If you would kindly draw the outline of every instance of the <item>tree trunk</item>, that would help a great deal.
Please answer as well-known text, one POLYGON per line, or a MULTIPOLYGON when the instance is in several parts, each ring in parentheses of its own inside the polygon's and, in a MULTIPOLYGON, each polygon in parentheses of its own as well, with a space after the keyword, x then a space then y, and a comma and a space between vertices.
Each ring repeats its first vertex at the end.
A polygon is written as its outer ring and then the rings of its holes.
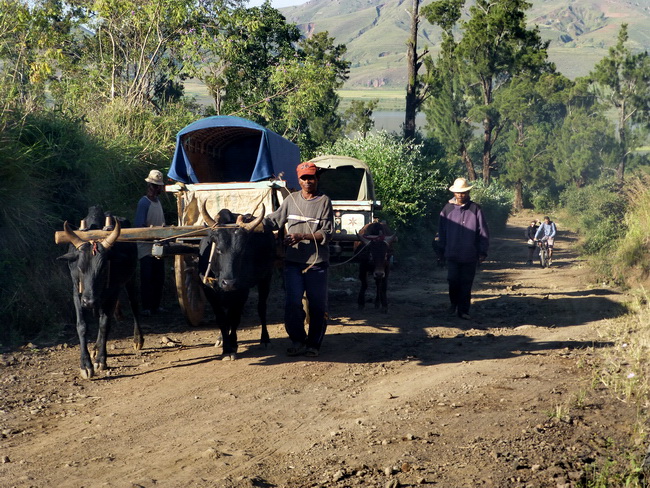
POLYGON ((626 164, 627 155, 625 154, 624 154, 621 159, 617 168, 617 172, 616 172, 618 183, 623 183, 624 181, 624 176, 626 164))
POLYGON ((473 163, 469 154, 466 147, 463 145, 461 152, 462 159, 466 165, 468 177, 468 181, 477 181, 477 176, 474 167, 473 163))
POLYGON ((623 105, 619 119, 619 141, 623 149, 623 153, 619 162, 616 174, 619 185, 624 183, 624 176, 626 164, 627 156, 627 148, 625 118, 626 118, 625 103, 623 105))
POLYGON ((417 80, 418 68, 417 41, 419 18, 419 0, 412 0, 410 34, 409 40, 407 46, 408 78, 406 90, 406 100, 405 119, 403 132, 405 139, 414 139, 416 130, 417 97, 417 80))
MULTIPOLYGON (((484 137, 482 164, 483 181, 486 186, 490 184, 490 175, 492 160, 492 156, 491 152, 493 143, 492 138, 494 127, 494 121, 487 115, 483 121, 484 137)), ((482 84, 483 96, 483 102, 486 107, 489 107, 492 103, 492 80, 488 78, 483 80, 482 84)))
POLYGON ((482 167, 482 172, 484 184, 487 186, 490 182, 491 157, 492 141, 492 134, 493 126, 492 122, 488 117, 484 121, 484 142, 483 146, 482 167))
POLYGON ((513 206, 515 210, 519 211, 524 208, 523 201, 523 184, 520 178, 515 184, 515 190, 514 201, 513 206))

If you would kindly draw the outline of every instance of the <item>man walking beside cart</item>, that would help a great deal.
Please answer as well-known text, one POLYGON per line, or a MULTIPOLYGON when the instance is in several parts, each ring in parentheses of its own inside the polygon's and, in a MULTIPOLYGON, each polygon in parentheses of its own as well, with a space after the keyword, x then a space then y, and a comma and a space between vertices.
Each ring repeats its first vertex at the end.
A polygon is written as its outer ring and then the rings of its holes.
POLYGON ((267 216, 264 225, 277 231, 286 225, 286 235, 284 239, 286 250, 284 271, 285 283, 285 327, 293 345, 287 351, 287 355, 292 356, 304 355, 310 357, 318 356, 327 325, 328 295, 329 244, 333 231, 333 212, 330 198, 318 191, 318 169, 312 161, 298 164, 297 173, 301 190, 288 195, 276 211, 267 216), (304 324, 305 316, 302 300, 305 294, 309 304, 309 327, 306 333, 304 324))

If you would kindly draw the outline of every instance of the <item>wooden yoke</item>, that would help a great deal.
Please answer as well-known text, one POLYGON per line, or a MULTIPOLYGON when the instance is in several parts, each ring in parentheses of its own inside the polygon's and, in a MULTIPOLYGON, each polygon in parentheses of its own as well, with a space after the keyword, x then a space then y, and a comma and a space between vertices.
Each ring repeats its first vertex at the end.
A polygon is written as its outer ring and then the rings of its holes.
MULTIPOLYGON (((122 228, 119 236, 117 242, 142 241, 196 237, 202 237, 207 235, 209 228, 202 226, 151 226, 153 227, 131 228, 122 228)), ((88 231, 78 231, 85 239, 92 240, 97 240, 104 239, 110 235, 112 231, 96 230, 90 230, 88 231)), ((56 244, 61 244, 70 243, 69 236, 63 231, 56 231, 54 236, 56 244)))

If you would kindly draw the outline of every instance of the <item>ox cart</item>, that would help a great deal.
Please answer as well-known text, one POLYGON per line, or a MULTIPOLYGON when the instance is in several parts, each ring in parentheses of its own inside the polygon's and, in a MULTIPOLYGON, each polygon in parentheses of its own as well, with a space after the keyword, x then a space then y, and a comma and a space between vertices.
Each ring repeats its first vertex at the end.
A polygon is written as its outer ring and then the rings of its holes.
MULTIPOLYGON (((164 188, 176 198, 178 219, 177 226, 123 229, 118 240, 123 241, 147 240, 153 242, 153 255, 162 258, 173 258, 176 289, 179 304, 189 325, 197 326, 203 320, 206 303, 198 272, 198 250, 200 239, 208 233, 201 211, 202 206, 213 216, 224 207, 236 213, 255 214, 263 207, 267 214, 277 209, 285 197, 299 186, 295 168, 300 162, 299 148, 287 139, 249 120, 230 116, 215 116, 199 120, 182 129, 177 135, 175 153, 167 176, 174 182, 164 188)), ((351 257, 354 243, 358 238, 356 232, 372 220, 379 203, 375 199, 372 177, 368 167, 364 162, 351 158, 330 155, 311 159, 321 170, 319 189, 332 198, 335 217, 335 234, 331 244, 331 255, 334 260, 346 260, 351 257)), ((105 237, 106 231, 87 231, 89 240, 105 237)), ((54 239, 58 242, 65 242, 65 234, 57 232, 54 239)))

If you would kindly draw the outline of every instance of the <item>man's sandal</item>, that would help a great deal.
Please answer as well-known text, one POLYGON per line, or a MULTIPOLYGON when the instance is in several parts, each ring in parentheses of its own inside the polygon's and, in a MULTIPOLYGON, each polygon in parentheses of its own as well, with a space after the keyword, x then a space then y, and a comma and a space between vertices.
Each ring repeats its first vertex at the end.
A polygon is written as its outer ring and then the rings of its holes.
POLYGON ((319 355, 319 350, 314 348, 307 348, 305 352, 304 351, 304 356, 309 357, 318 357, 319 355))

